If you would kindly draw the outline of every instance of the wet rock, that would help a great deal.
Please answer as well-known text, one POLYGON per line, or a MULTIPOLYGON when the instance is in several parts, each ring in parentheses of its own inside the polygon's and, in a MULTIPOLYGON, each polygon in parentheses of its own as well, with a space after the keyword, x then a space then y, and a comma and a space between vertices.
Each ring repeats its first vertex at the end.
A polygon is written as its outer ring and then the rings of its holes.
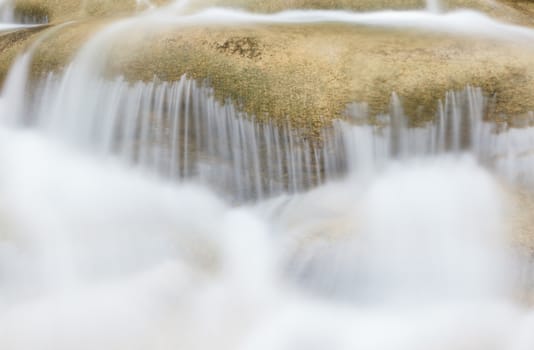
MULTIPOLYGON (((98 57, 109 76, 123 75, 131 81, 176 80, 185 74, 212 85, 220 101, 230 98, 243 110, 259 118, 283 122, 289 120, 294 127, 306 130, 310 136, 316 136, 331 120, 342 116, 348 104, 357 101, 368 102, 371 115, 388 111, 392 92, 396 92, 403 101, 407 113, 415 124, 433 117, 439 99, 449 90, 461 89, 468 85, 481 86, 495 101, 495 116, 523 114, 534 109, 534 50, 523 42, 405 30, 337 24, 303 25, 225 25, 183 26, 179 22, 165 26, 149 20, 137 22, 116 31, 100 49, 98 57)), ((33 65, 34 76, 39 77, 50 71, 60 71, 71 61, 82 45, 101 29, 113 23, 114 17, 105 19, 106 15, 134 12, 145 5, 133 1, 68 0, 60 3, 50 0, 17 0, 17 8, 37 4, 45 9, 53 23, 72 18, 78 19, 43 41, 35 54, 33 65)), ((329 0, 259 1, 218 0, 209 2, 219 5, 242 7, 250 10, 270 12, 290 8, 327 8, 365 10, 384 8, 410 9, 423 7, 422 1, 402 0, 385 1, 329 0)), ((483 9, 494 16, 522 23, 530 21, 530 7, 518 1, 508 3, 480 0, 452 0, 447 2, 448 8, 470 6, 483 9)), ((7 49, 10 60, 24 45, 7 49)), ((0 61, 7 62, 8 53, 0 52, 0 61)))
POLYGON ((22 52, 27 49, 28 45, 37 37, 39 33, 46 29, 45 27, 38 27, 40 28, 35 28, 6 32, 0 34, 0 82, 2 82, 6 76, 9 69, 18 55, 22 52))
POLYGON ((221 100, 229 98, 237 102, 241 108, 260 119, 268 118, 283 122, 288 118, 295 127, 306 129, 315 135, 329 121, 342 115, 349 103, 356 101, 367 102, 372 115, 388 111, 392 92, 396 92, 403 101, 407 113, 415 123, 434 117, 438 101, 449 90, 462 89, 467 85, 479 86, 496 100, 496 114, 515 115, 534 109, 534 70, 530 65, 534 52, 520 43, 516 43, 406 31, 381 29, 332 24, 328 25, 276 25, 206 28, 193 27, 169 29, 120 38, 113 47, 106 65, 110 75, 123 74, 130 80, 177 80, 183 73, 200 80, 207 80, 221 100))

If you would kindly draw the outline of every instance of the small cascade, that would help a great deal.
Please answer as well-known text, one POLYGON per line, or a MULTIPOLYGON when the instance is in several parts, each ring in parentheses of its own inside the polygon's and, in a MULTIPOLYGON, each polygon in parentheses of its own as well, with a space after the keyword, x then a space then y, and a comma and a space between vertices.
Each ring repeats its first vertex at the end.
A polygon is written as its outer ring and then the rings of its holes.
POLYGON ((38 84, 33 94, 33 103, 22 106, 21 88, 13 84, 15 92, 6 89, 5 96, 12 96, 10 123, 36 128, 57 139, 102 156, 114 155, 126 162, 168 179, 179 180, 191 179, 207 184, 239 201, 269 197, 279 194, 300 192, 345 175, 360 176, 374 175, 393 161, 418 157, 427 157, 450 153, 471 153, 483 164, 513 182, 534 186, 528 175, 534 168, 534 132, 531 127, 509 128, 484 120, 491 104, 480 89, 469 87, 462 91, 448 93, 439 105, 435 118, 417 126, 410 126, 399 98, 393 94, 390 113, 377 116, 369 115, 365 103, 348 105, 346 119, 333 122, 332 128, 326 128, 319 140, 308 140, 290 126, 260 122, 240 111, 229 101, 222 103, 215 97, 212 89, 184 76, 178 82, 144 82, 130 83, 121 78, 111 81, 95 78, 84 82, 84 101, 67 102, 65 87, 60 77, 51 74, 38 84))
POLYGON ((484 122, 484 117, 488 111, 488 101, 484 96, 482 90, 477 88, 467 87, 466 90, 447 93, 443 101, 439 102, 435 117, 416 126, 409 126, 409 116, 405 115, 401 100, 393 93, 389 113, 376 116, 372 121, 366 104, 353 104, 348 107, 346 112, 348 119, 335 122, 334 127, 336 139, 341 140, 346 154, 343 156, 351 173, 357 173, 360 168, 375 173, 393 160, 435 156, 441 154, 449 153, 458 154, 466 152, 473 153, 480 161, 485 161, 495 152, 492 142, 486 143, 487 138, 492 139, 495 126, 492 122, 484 122))
POLYGON ((0 23, 10 23, 14 22, 14 15, 13 8, 12 4, 10 0, 0 0, 0 23))
MULTIPOLYGON (((369 115, 365 105, 355 103, 347 107, 347 118, 335 122, 316 140, 307 139, 290 125, 274 125, 268 122, 256 122, 254 117, 241 112, 231 101, 220 101, 210 87, 183 77, 177 82, 128 82, 121 78, 111 80, 100 78, 106 59, 106 53, 119 33, 127 32, 133 26, 154 24, 162 21, 166 23, 274 23, 287 24, 336 22, 348 24, 390 26, 456 32, 461 24, 468 34, 482 31, 489 36, 532 39, 534 32, 515 26, 502 24, 476 13, 451 14, 437 19, 433 14, 422 11, 360 13, 340 11, 294 11, 265 15, 220 8, 210 8, 188 15, 159 9, 140 16, 118 22, 98 34, 83 47, 69 68, 61 75, 51 74, 36 83, 32 93, 26 91, 28 65, 31 59, 29 54, 18 60, 5 86, 4 97, 10 101, 4 105, 3 124, 24 126, 38 129, 53 138, 105 157, 112 156, 170 180, 193 180, 207 184, 237 201, 270 197, 283 193, 300 192, 348 174, 358 176, 374 174, 392 161, 402 158, 464 152, 473 153, 482 163, 515 181, 526 181, 532 160, 528 155, 534 144, 530 139, 531 129, 511 129, 498 133, 494 124, 483 121, 488 107, 481 91, 473 88, 447 94, 434 119, 424 125, 410 126, 399 98, 393 95, 390 113, 378 116, 369 115)), ((439 9, 439 1, 428 1, 428 9, 439 9)), ((177 1, 172 5, 174 10, 187 5, 187 1, 177 1)), ((150 1, 138 0, 138 6, 150 5, 150 1)))
POLYGON ((268 194, 293 193, 307 189, 320 183, 324 154, 311 142, 303 140, 289 125, 278 127, 269 123, 260 123, 240 112, 229 102, 222 104, 215 99, 213 90, 183 76, 181 80, 175 83, 139 82, 132 85, 120 78, 113 81, 100 80, 87 83, 91 88, 85 90, 87 99, 83 104, 65 104, 60 81, 52 74, 37 87, 35 103, 19 115, 19 123, 37 127, 54 137, 103 155, 113 154, 130 164, 134 164, 166 178, 177 179, 194 179, 232 193, 235 199, 260 198, 268 194))
POLYGON ((15 12, 14 0, 0 0, 0 29, 6 28, 7 29, 17 28, 18 26, 25 25, 44 24, 48 23, 48 17, 44 15, 43 16, 33 15, 21 15, 15 12))
POLYGON ((471 154, 482 164, 512 183, 534 188, 534 183, 530 175, 534 169, 534 129, 532 125, 534 114, 526 115, 520 127, 511 127, 504 123, 497 123, 485 120, 486 115, 491 114, 491 102, 479 88, 468 87, 464 90, 448 92, 443 101, 439 102, 435 118, 421 125, 408 127, 409 118, 403 112, 401 102, 393 95, 390 114, 377 116, 375 124, 368 124, 369 116, 365 104, 355 104, 348 107, 347 114, 350 119, 334 123, 336 139, 344 143, 342 148, 347 153, 341 158, 346 160, 350 173, 357 173, 364 169, 368 172, 376 172, 393 160, 435 156, 448 153, 458 154, 467 153, 471 154))

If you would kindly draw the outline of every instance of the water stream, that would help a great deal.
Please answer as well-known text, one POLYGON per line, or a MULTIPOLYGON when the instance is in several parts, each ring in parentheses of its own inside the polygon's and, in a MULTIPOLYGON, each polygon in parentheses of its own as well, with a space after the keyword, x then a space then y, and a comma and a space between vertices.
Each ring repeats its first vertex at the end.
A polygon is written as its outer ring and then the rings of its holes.
MULTIPOLYGON (((63 73, 51 73, 32 85, 26 84, 32 51, 16 60, 0 97, 0 348, 5 350, 138 349, 204 349, 297 350, 301 349, 458 350, 529 350, 534 348, 534 314, 525 302, 534 290, 534 272, 528 253, 509 243, 518 216, 531 214, 516 210, 515 189, 527 192, 533 188, 534 128, 511 128, 483 120, 491 104, 481 89, 470 87, 444 95, 434 119, 416 128, 409 127, 400 99, 393 93, 390 114, 378 116, 379 123, 369 124, 370 115, 364 102, 347 105, 346 117, 324 131, 321 145, 307 140, 290 127, 259 123, 229 102, 219 102, 210 86, 184 76, 177 82, 131 82, 101 77, 102 52, 115 33, 156 18, 154 12, 113 24, 89 41, 63 73)), ((204 22, 216 14, 220 21, 320 21, 334 17, 349 22, 369 17, 375 26, 394 16, 407 25, 460 31, 456 25, 463 14, 441 15, 420 11, 366 15, 333 11, 299 12, 261 16, 231 10, 211 9, 179 20, 204 22), (429 22, 409 22, 415 15, 429 22)), ((531 40, 531 30, 494 22, 479 14, 473 16, 489 23, 485 35, 523 35, 522 39, 531 40)), ((462 27, 477 32, 479 23, 462 27)), ((160 25, 169 17, 163 12, 160 25)))

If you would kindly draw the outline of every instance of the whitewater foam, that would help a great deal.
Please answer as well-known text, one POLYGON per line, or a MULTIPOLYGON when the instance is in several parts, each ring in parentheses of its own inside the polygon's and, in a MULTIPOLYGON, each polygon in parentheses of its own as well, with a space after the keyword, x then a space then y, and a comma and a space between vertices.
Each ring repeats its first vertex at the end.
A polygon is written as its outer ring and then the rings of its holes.
POLYGON ((188 349, 264 349, 309 348, 313 343, 331 348, 388 349, 398 348, 459 349, 468 344, 474 349, 528 349, 532 344, 529 327, 532 318, 513 301, 513 271, 503 239, 500 190, 491 176, 470 159, 441 159, 394 166, 368 183, 350 179, 295 197, 283 197, 252 207, 230 208, 204 187, 166 184, 99 158, 89 158, 45 139, 36 133, 2 130, 0 189, 3 227, 0 252, 2 270, 0 311, 1 348, 12 350, 47 348, 163 349, 172 346, 188 349))

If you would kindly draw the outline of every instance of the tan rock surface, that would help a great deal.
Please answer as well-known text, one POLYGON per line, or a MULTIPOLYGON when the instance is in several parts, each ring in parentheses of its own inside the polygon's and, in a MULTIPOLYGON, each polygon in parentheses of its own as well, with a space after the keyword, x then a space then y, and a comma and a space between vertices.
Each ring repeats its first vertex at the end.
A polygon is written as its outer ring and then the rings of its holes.
MULTIPOLYGON (((266 25, 183 27, 177 25, 162 29, 153 29, 156 25, 134 26, 115 38, 108 59, 108 74, 124 74, 129 80, 177 80, 183 73, 210 83, 221 100, 229 98, 238 103, 242 109, 258 117, 284 121, 289 118, 294 126, 308 130, 313 136, 332 119, 340 117, 348 103, 356 101, 368 102, 373 113, 386 112, 392 92, 396 91, 405 103, 407 112, 416 121, 432 117, 438 99, 442 98, 447 90, 460 89, 468 85, 481 86, 489 95, 496 96, 496 112, 511 115, 521 114, 534 109, 534 69, 532 65, 534 50, 524 43, 511 42, 400 30, 337 24, 317 25, 266 25)), ((138 6, 134 0, 122 0, 115 2, 100 0, 17 0, 17 6, 34 3, 47 8, 52 22, 71 17, 78 19, 43 41, 35 55, 32 69, 35 75, 62 69, 90 37, 115 17, 104 19, 105 15, 134 12, 138 6)), ((414 0, 371 1, 363 0, 318 0, 268 1, 216 0, 218 4, 247 6, 250 10, 271 11, 292 7, 371 9, 375 6, 402 8, 421 7, 422 2, 414 0)), ((525 8, 522 1, 513 1, 513 6, 486 0, 450 0, 449 6, 476 6, 504 18, 510 16, 516 21, 524 21, 531 6, 525 8)), ((0 74, 5 75, 7 65, 34 35, 24 32, 0 38, 0 74)))

